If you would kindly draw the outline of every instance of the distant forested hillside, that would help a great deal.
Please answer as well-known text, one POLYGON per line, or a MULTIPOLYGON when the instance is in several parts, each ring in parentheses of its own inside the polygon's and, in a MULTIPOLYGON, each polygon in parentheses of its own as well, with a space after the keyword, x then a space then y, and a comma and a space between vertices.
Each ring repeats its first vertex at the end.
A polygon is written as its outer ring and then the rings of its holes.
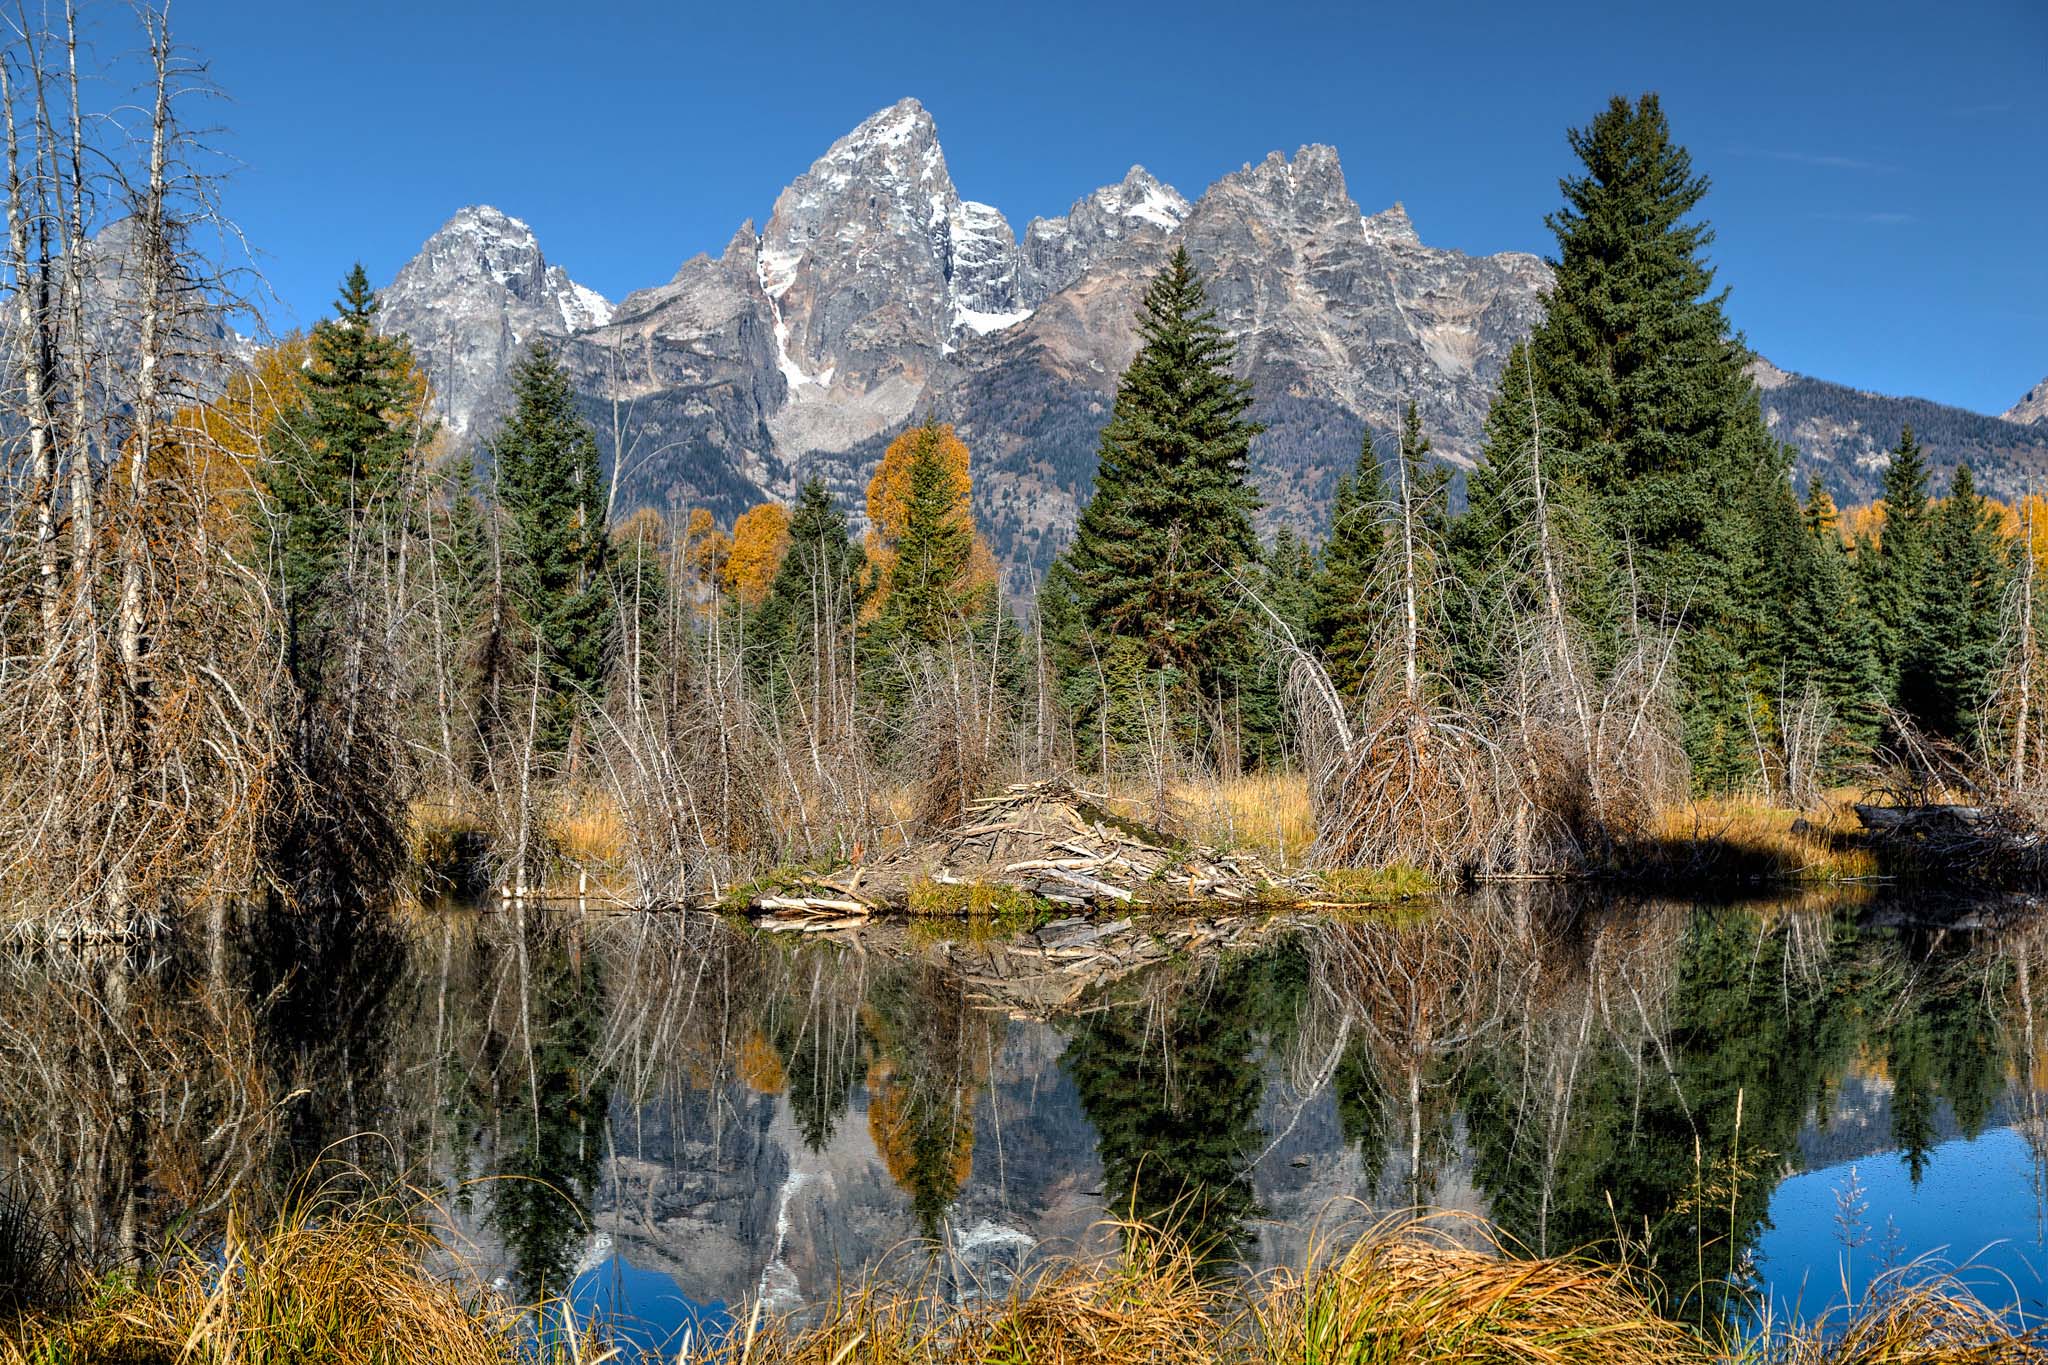
POLYGON ((1880 395, 1759 365, 1756 376, 1763 389, 1764 412, 1774 434, 1800 449, 1796 478, 1802 487, 1809 473, 1817 472, 1838 502, 1865 502, 1877 497, 1887 452, 1897 442, 1902 426, 1910 423, 1936 471, 1938 487, 1946 487, 1947 472, 1959 463, 1969 463, 1983 491, 2008 499, 2048 488, 2048 428, 2020 424, 1923 399, 1880 395))

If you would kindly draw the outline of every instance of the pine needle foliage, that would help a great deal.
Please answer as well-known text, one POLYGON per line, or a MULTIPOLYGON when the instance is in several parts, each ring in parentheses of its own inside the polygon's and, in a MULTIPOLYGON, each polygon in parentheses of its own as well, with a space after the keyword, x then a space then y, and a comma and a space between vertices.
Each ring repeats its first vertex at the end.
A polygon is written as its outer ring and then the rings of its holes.
POLYGON ((545 688, 537 749, 557 753, 567 745, 577 711, 586 699, 595 699, 604 677, 615 600, 607 575, 609 544, 606 522, 606 493, 595 434, 580 414, 569 378, 543 343, 536 342, 519 361, 513 373, 514 404, 511 414, 490 444, 501 504, 508 518, 506 549, 514 605, 537 653, 545 688))
POLYGON ((1187 709, 1237 690, 1247 661, 1248 626, 1235 580, 1260 554, 1251 516, 1261 504, 1246 471, 1251 440, 1262 428, 1245 415, 1251 404, 1250 384, 1232 374, 1235 346, 1218 322, 1185 249, 1179 249, 1146 289, 1139 317, 1140 350, 1119 384, 1112 416, 1102 434, 1093 496, 1083 510, 1067 556, 1065 578, 1085 625, 1105 639, 1128 639, 1141 646, 1147 665, 1172 677, 1187 709))

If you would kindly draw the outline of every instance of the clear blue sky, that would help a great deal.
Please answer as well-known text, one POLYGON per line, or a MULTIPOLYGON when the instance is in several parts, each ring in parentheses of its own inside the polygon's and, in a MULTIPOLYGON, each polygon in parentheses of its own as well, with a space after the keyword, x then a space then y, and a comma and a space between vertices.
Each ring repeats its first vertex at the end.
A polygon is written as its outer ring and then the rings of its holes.
POLYGON ((454 208, 487 201, 533 224, 550 259, 610 297, 666 279, 689 254, 720 248, 744 218, 764 219, 778 190, 861 117, 909 93, 930 107, 962 195, 997 204, 1019 229, 1140 162, 1193 198, 1216 177, 1273 149, 1326 141, 1340 150, 1353 197, 1369 212, 1403 199, 1425 241, 1475 251, 1550 248, 1542 220, 1570 163, 1563 130, 1588 119, 1610 93, 1656 90, 1714 190, 1707 203, 1736 323, 1779 365, 1862 387, 2001 411, 2048 371, 2048 0, 1665 3, 1263 3, 938 5, 759 3, 450 3, 446 0, 176 0, 173 24, 233 101, 219 112, 240 170, 227 205, 257 247, 288 324, 317 317, 352 259, 382 284, 454 208))

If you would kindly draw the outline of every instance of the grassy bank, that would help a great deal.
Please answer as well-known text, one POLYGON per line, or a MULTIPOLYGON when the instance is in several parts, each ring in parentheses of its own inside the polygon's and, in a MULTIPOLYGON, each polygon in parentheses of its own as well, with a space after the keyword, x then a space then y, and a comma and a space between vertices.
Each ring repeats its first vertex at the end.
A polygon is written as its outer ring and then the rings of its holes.
MULTIPOLYGON (((1837 885, 1880 878, 1887 870, 1865 838, 1850 804, 1854 792, 1836 792, 1811 811, 1794 811, 1743 795, 1706 798, 1664 809, 1586 875, 1644 889, 1679 886, 1688 891, 1837 885)), ((1279 876, 1305 873, 1314 863, 1315 824, 1305 780, 1297 773, 1257 773, 1236 778, 1179 783, 1163 791, 1117 790, 1107 804, 1165 838, 1256 858, 1279 876)), ((637 904, 622 817, 606 792, 588 789, 550 801, 537 837, 547 853, 540 887, 551 896, 618 904, 637 904)), ((413 846, 425 895, 489 881, 489 832, 449 804, 422 802, 412 812, 413 846)), ((1414 868, 1336 869, 1325 876, 1328 899, 1396 899, 1441 888, 1414 868)), ((803 869, 761 867, 737 881, 736 886, 773 885, 778 877, 831 870, 840 860, 825 859, 803 869)), ((864 851, 870 861, 911 838, 908 816, 881 830, 864 851)), ((947 907, 929 904, 908 907, 924 913, 944 913, 947 907)))
MULTIPOLYGON (((1140 1229, 1126 1229, 1125 1251, 1112 1257, 1050 1263, 1007 1294, 956 1307, 910 1287, 878 1284, 844 1294, 813 1324, 744 1314, 729 1339, 698 1343, 687 1359, 724 1365, 1124 1365, 1226 1362, 1230 1365, 1696 1365, 1965 1365, 2048 1361, 2042 1339, 2006 1323, 1950 1280, 1880 1282, 1858 1306, 1815 1326, 1763 1336, 1677 1321, 1660 1313, 1652 1290, 1626 1268, 1572 1259, 1516 1260, 1487 1248, 1473 1225, 1386 1223, 1305 1267, 1244 1281, 1208 1276, 1193 1259, 1140 1229)), ((337 1365, 633 1360, 594 1332, 537 1346, 531 1325, 540 1309, 509 1304, 480 1285, 430 1272, 448 1253, 427 1230, 429 1208, 387 1199, 321 1208, 261 1232, 231 1223, 220 1258, 181 1258, 152 1275, 105 1278, 77 1286, 69 1305, 0 1321, 0 1361, 7 1365, 153 1365, 157 1362, 332 1362, 337 1365)))

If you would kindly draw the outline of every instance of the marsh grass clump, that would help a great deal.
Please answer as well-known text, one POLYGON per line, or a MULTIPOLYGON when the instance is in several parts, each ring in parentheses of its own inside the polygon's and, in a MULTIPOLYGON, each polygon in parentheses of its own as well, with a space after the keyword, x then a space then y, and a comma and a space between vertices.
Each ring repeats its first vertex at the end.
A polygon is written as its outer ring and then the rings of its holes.
POLYGON ((1007 1291, 949 1307, 939 1285, 920 1280, 904 1283, 875 1280, 840 1294, 813 1327, 784 1319, 750 1321, 705 1356, 706 1365, 1019 1365, 1194 1365, 1244 1358, 1232 1345, 1237 1331, 1227 1285, 1204 1273, 1202 1262, 1178 1241, 1134 1224, 1121 1226, 1125 1249, 1116 1256, 1055 1258, 1015 1281, 1007 1291))
POLYGON ((65 1281, 64 1248, 52 1229, 30 1202, 25 1192, 14 1183, 0 1183, 0 1321, 8 1314, 24 1312, 48 1305, 60 1297, 65 1281))
MULTIPOLYGON (((258 1230, 240 1213, 231 1215, 217 1248, 183 1248, 154 1273, 112 1276, 96 1283, 71 1311, 26 1317, 0 1332, 0 1365, 187 1362, 319 1362, 344 1365, 494 1365, 537 1359, 523 1326, 529 1313, 506 1305, 473 1281, 433 1274, 428 1265, 446 1259, 447 1248, 428 1226, 434 1206, 423 1196, 403 1191, 361 1199, 342 1197, 337 1187, 313 1189, 290 1213, 258 1230)), ((595 1362, 610 1355, 596 1341, 578 1341, 551 1348, 563 1357, 595 1362)))
POLYGON ((1050 903, 1022 888, 1000 882, 980 881, 942 882, 932 878, 918 878, 907 889, 906 908, 913 917, 966 917, 1028 923, 1049 913, 1050 903))
POLYGON ((1461 1365, 1664 1365, 1727 1359, 1709 1340, 1658 1313, 1652 1288, 1622 1269, 1561 1258, 1513 1259, 1478 1230, 1481 1246, 1462 1245, 1448 1222, 1381 1223, 1343 1253, 1298 1275, 1278 1275, 1251 1309, 1260 1360, 1308 1365, 1403 1365, 1407 1362, 1457 1362, 1461 1365))
POLYGON ((1988 1305, 1953 1273, 1924 1261, 1894 1268, 1878 1278, 1854 1304, 1831 1312, 1804 1330, 1777 1338, 1767 1365, 2040 1365, 2048 1360, 2048 1328, 2016 1326, 2006 1314, 1988 1305))

